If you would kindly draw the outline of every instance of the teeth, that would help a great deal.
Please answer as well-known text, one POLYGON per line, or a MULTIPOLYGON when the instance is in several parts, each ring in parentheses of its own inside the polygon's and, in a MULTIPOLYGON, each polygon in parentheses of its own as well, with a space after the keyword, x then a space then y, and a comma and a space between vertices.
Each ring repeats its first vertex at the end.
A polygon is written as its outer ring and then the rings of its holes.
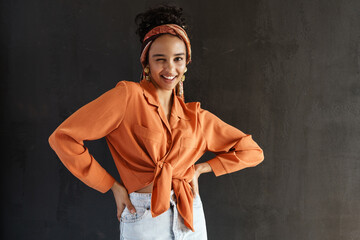
POLYGON ((172 79, 176 76, 163 76, 164 78, 168 79, 172 79))

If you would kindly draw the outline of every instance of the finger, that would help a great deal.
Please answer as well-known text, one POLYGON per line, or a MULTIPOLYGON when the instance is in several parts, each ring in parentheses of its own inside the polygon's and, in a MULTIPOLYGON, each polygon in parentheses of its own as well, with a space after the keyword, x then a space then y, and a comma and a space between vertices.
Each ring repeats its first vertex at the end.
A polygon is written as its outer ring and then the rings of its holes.
POLYGON ((120 222, 122 211, 117 210, 117 218, 119 222, 120 222))
POLYGON ((125 207, 123 206, 118 208, 117 209, 117 217, 119 221, 120 221, 122 213, 123 212, 125 207))

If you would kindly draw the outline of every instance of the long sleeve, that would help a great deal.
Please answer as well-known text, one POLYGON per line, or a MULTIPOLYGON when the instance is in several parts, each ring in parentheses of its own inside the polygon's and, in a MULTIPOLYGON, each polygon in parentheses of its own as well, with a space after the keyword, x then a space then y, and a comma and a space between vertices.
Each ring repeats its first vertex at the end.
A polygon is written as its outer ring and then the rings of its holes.
POLYGON ((57 128, 50 136, 48 140, 51 147, 68 170, 75 176, 90 187, 103 193, 107 192, 116 180, 93 158, 88 149, 84 144, 83 140, 94 140, 102 138, 118 127, 122 121, 124 117, 127 105, 128 90, 125 82, 119 81, 115 87, 102 94, 102 95, 80 108, 64 121, 57 128))
POLYGON ((207 161, 211 167, 214 173, 217 177, 225 174, 230 173, 249 167, 254 167, 263 161, 264 157, 263 151, 253 139, 251 135, 244 133, 238 129, 224 122, 219 118, 210 112, 200 108, 199 121, 207 146, 206 150, 215 153, 217 156, 207 161))

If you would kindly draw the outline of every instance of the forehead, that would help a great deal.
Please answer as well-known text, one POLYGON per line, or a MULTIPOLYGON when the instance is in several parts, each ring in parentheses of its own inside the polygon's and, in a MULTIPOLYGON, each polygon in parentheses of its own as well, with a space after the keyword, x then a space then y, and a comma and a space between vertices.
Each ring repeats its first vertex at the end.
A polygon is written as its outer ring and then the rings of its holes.
POLYGON ((185 44, 182 39, 176 36, 168 34, 164 34, 154 40, 150 47, 149 52, 150 55, 155 54, 161 54, 168 55, 172 54, 183 53, 185 54, 186 48, 185 44))

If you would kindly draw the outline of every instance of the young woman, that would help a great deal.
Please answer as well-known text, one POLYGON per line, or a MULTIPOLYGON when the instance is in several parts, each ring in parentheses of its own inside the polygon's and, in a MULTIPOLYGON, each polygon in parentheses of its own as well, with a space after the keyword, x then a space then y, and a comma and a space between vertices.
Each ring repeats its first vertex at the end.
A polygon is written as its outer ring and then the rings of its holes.
POLYGON ((258 165, 264 158, 262 150, 251 136, 224 122, 213 114, 201 108, 199 102, 184 102, 183 83, 187 66, 191 60, 191 46, 181 8, 163 5, 135 16, 139 25, 137 30, 142 46, 140 59, 143 69, 142 76, 139 83, 125 80, 119 81, 116 86, 76 111, 57 128, 49 138, 49 143, 65 166, 77 177, 87 185, 103 193, 112 190, 117 206, 117 217, 120 222, 120 239, 207 239, 206 223, 198 186, 198 179, 201 174, 212 171, 218 176, 258 165), (122 183, 117 182, 93 157, 84 145, 83 140, 95 140, 104 137, 106 139, 121 179, 122 183), (214 152, 217 156, 203 163, 194 164, 207 151, 214 152))

